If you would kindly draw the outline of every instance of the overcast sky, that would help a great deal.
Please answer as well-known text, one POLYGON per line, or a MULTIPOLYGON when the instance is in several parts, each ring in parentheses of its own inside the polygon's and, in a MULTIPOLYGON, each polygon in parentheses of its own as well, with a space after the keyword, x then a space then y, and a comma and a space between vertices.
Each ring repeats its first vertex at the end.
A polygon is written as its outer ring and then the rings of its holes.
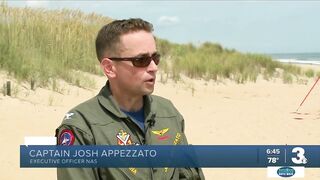
POLYGON ((312 52, 320 52, 320 1, 232 1, 8 1, 9 6, 29 7, 55 9, 60 8, 79 9, 85 12, 93 12, 116 19, 120 19, 134 17, 139 17, 147 20, 154 24, 155 29, 155 33, 158 37, 166 39, 173 42, 184 43, 190 42, 197 44, 207 41, 219 43, 228 48, 233 48, 244 52, 277 53, 312 52))

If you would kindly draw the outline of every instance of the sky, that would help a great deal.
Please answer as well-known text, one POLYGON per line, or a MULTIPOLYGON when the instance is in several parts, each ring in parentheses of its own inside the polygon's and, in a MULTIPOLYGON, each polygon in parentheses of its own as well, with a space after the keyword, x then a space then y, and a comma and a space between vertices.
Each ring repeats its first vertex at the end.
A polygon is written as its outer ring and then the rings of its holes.
POLYGON ((135 17, 142 18, 150 22, 154 25, 154 32, 156 36, 177 43, 192 43, 198 45, 207 41, 220 44, 224 47, 244 52, 265 53, 289 53, 320 52, 320 1, 192 1, 187 1, 8 1, 9 6, 55 9, 63 8, 74 9, 79 9, 84 12, 89 13, 95 13, 110 17, 114 19, 123 19, 135 17))

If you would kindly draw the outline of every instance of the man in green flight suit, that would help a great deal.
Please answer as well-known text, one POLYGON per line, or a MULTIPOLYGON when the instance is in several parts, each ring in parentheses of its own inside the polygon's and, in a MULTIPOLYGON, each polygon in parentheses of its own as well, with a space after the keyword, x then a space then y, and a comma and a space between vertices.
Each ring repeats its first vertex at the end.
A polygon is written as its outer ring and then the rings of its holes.
MULTIPOLYGON (((102 69, 108 80, 106 84, 97 96, 75 107, 66 114, 62 123, 56 130, 57 143, 60 145, 188 145, 184 130, 184 121, 182 116, 169 100, 151 94, 154 89, 160 56, 156 48, 155 38, 152 33, 153 29, 152 24, 141 19, 128 19, 126 20, 116 20, 102 27, 97 36, 96 41, 96 53, 102 69)), ((133 168, 57 168, 57 174, 58 180, 89 180, 94 179, 99 180, 114 179, 118 180, 131 179, 141 179, 145 180, 154 179, 205 179, 200 168, 133 168)))

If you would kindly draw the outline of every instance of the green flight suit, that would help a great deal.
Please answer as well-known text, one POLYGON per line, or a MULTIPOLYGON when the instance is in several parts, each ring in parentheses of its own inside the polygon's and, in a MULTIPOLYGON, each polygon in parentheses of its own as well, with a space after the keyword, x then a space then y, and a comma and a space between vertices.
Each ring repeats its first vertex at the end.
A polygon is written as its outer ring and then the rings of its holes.
MULTIPOLYGON (((136 145, 140 144, 151 145, 188 145, 184 130, 184 121, 181 115, 169 100, 157 96, 151 95, 144 97, 145 127, 144 131, 132 120, 120 110, 109 89, 108 83, 102 89, 98 95, 91 99, 77 106, 67 113, 62 123, 56 130, 56 136, 58 140, 58 144, 63 144, 60 139, 62 133, 67 131, 72 132, 74 136, 70 145, 136 145)), ((156 180, 161 179, 204 179, 201 169, 197 168, 136 168, 57 168, 57 174, 58 180, 107 180, 114 179, 119 180, 132 179, 147 180, 152 179, 156 180)))

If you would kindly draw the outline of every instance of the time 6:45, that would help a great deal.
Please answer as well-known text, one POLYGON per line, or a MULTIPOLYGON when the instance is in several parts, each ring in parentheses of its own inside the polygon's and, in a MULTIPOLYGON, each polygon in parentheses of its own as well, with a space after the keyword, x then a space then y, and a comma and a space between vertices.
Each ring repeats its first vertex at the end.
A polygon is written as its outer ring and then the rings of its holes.
POLYGON ((281 151, 279 150, 281 149, 274 148, 272 149, 266 149, 267 156, 268 155, 279 155, 281 151))

